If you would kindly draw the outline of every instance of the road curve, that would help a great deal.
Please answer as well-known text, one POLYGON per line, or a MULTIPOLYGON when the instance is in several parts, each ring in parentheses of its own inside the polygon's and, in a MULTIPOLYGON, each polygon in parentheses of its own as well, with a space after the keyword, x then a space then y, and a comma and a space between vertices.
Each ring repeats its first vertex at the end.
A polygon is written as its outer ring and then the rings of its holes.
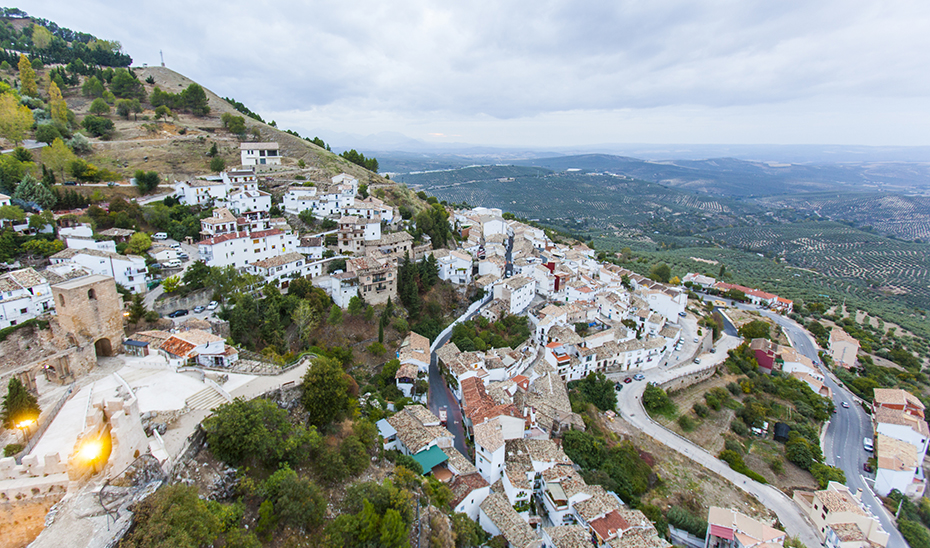
MULTIPOLYGON (((618 412, 633 427, 649 435, 654 439, 726 479, 739 488, 757 498, 761 503, 774 512, 789 534, 798 538, 809 548, 813 548, 821 545, 821 541, 813 525, 801 512, 797 505, 782 492, 768 485, 761 484, 729 468, 729 466, 701 447, 658 424, 649 417, 642 405, 642 396, 648 381, 654 382, 667 380, 676 376, 675 371, 653 371, 646 373, 646 381, 629 384, 618 394, 618 412)), ((726 358, 726 350, 721 348, 717 354, 707 354, 701 357, 708 363, 720 363, 726 358)), ((725 346, 722 340, 718 347, 725 346)))

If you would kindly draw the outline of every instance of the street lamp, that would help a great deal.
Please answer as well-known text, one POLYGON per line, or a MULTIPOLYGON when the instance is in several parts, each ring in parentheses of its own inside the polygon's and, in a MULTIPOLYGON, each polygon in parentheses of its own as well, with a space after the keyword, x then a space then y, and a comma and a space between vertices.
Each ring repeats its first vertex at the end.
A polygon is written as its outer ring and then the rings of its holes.
POLYGON ((26 435, 25 430, 37 421, 33 418, 29 418, 31 419, 26 419, 21 421, 16 424, 16 428, 20 429, 23 436, 23 444, 26 445, 26 435))

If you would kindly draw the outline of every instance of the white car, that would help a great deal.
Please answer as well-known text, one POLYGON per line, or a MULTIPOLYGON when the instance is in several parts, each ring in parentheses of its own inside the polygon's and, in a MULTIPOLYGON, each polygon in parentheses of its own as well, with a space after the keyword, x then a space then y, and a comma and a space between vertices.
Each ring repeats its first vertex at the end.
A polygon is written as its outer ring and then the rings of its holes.
POLYGON ((218 302, 216 301, 212 301, 207 305, 206 309, 211 311, 216 309, 218 306, 218 302))

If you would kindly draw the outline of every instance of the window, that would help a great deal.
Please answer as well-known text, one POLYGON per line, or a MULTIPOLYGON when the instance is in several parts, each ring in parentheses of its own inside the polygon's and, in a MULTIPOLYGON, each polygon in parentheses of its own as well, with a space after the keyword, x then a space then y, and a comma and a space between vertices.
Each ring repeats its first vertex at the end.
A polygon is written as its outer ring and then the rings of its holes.
POLYGON ((22 308, 24 309, 20 309, 20 313, 23 314, 29 313, 28 312, 28 308, 22 308))
POLYGON ((60 294, 59 296, 59 300, 60 306, 65 306, 65 299, 64 295, 60 294))
POLYGON ((96 294, 94 289, 89 289, 87 295, 89 300, 96 300, 96 294))

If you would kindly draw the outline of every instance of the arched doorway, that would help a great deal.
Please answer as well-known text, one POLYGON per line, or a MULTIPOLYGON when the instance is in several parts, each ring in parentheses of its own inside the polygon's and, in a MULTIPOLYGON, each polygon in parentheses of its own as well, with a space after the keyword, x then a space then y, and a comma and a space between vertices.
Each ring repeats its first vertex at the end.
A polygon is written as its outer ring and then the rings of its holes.
POLYGON ((94 343, 96 355, 98 357, 106 357, 112 355, 112 348, 110 340, 106 338, 101 338, 94 343))

